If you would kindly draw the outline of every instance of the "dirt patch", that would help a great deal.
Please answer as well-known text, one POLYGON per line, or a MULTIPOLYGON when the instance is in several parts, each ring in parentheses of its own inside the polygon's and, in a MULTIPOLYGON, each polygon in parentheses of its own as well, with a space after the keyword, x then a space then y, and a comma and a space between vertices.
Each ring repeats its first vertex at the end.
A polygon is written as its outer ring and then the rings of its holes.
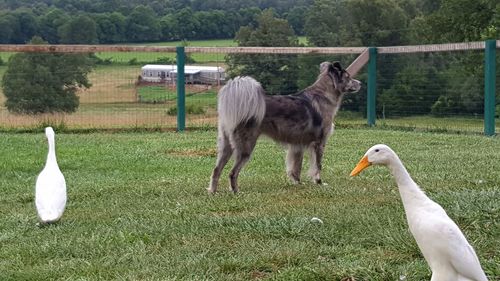
POLYGON ((199 150, 201 149, 185 149, 181 150, 177 149, 171 149, 166 151, 166 154, 173 156, 182 157, 216 157, 217 153, 217 151, 215 148, 211 149, 199 150))

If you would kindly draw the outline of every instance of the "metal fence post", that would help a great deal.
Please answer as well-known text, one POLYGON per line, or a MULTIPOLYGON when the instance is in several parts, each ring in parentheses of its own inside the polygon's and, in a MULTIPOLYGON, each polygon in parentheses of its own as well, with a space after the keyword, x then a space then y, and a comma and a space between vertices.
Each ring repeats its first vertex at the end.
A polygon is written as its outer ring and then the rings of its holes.
POLYGON ((486 40, 485 43, 485 86, 484 109, 484 131, 485 135, 490 136, 495 135, 495 102, 496 66, 496 40, 486 40))
POLYGON ((177 46, 176 49, 177 71, 177 131, 180 132, 184 131, 185 127, 185 57, 184 46, 177 46))
POLYGON ((376 89, 377 85, 376 84, 377 68, 376 64, 377 58, 377 47, 370 47, 369 50, 368 74, 367 97, 367 121, 369 126, 374 126, 376 118, 376 89))

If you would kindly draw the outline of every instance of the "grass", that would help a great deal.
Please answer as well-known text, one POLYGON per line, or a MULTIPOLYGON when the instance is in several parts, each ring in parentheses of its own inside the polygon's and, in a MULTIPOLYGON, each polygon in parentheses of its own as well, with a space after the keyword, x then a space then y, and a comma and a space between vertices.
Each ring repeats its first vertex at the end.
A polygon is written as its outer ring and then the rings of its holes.
MULTIPOLYGON (((163 86, 143 86, 138 89, 138 94, 140 101, 150 103, 163 103, 177 100, 177 96, 176 89, 163 86)), ((186 104, 193 103, 201 104, 205 106, 215 106, 217 103, 217 97, 216 90, 211 90, 191 88, 186 93, 186 104)))
MULTIPOLYGON (((148 127, 174 128, 176 124, 176 118, 167 114, 175 104, 175 94, 170 95, 167 91, 153 91, 161 88, 139 88, 138 94, 135 84, 140 73, 140 65, 113 64, 115 65, 100 65, 88 76, 92 84, 91 89, 79 91, 80 105, 76 113, 68 115, 47 115, 36 117, 10 114, 4 106, 5 98, 0 87, 0 130, 8 130, 20 128, 24 129, 38 127, 40 123, 53 122, 59 123, 64 122, 67 127, 78 129, 148 127), (149 103, 138 103, 138 95, 143 90, 148 99, 163 102, 166 96, 166 103, 155 104, 149 103)), ((467 133, 482 134, 484 126, 481 116, 472 116, 438 117, 426 116, 415 116, 396 118, 376 119, 377 127, 392 130, 467 133)), ((208 126, 215 127, 217 120, 215 87, 202 94, 200 89, 192 89, 188 87, 186 91, 187 95, 186 104, 196 108, 203 107, 205 114, 187 115, 187 127, 200 126, 208 126), (189 95, 194 92, 198 94, 189 95)), ((365 127, 367 120, 359 113, 353 113, 341 111, 335 122, 338 127, 365 127)), ((496 131, 500 133, 500 119, 496 119, 496 131)), ((0 66, 0 77, 6 69, 6 66, 0 66)))
POLYGON ((408 230, 399 196, 393 180, 385 168, 372 167, 356 178, 349 178, 348 174, 368 147, 376 143, 386 143, 398 152, 411 174, 428 195, 443 206, 464 232, 475 249, 490 280, 500 279, 499 263, 500 223, 499 183, 500 139, 469 135, 455 135, 385 131, 370 129, 338 129, 327 145, 322 178, 329 185, 319 186, 306 182, 297 186, 289 184, 284 174, 284 154, 281 147, 266 139, 260 139, 253 157, 240 176, 241 194, 234 196, 227 191, 227 168, 221 181, 220 192, 215 196, 208 196, 205 191, 216 156, 216 134, 214 130, 179 133, 122 133, 56 134, 58 161, 68 184, 69 201, 62 222, 46 227, 37 227, 33 198, 35 177, 43 167, 46 155, 46 142, 42 133, 32 134, 3 133, 0 139, 1 170, 0 223, 0 280, 398 280, 403 275, 408 280, 430 280, 430 272, 408 230), (320 217, 325 224, 319 225, 310 223, 311 217, 320 217))
POLYGON ((176 93, 175 89, 169 89, 164 86, 146 86, 138 88, 138 94, 140 102, 155 103, 159 103, 169 101, 176 99, 176 93))
MULTIPOLYGON (((115 63, 127 63, 134 59, 139 63, 150 63, 162 58, 168 58, 172 60, 176 60, 176 56, 175 52, 169 53, 156 53, 134 52, 100 52, 95 55, 104 60, 110 60, 115 63)), ((230 38, 225 40, 202 40, 188 41, 188 46, 197 47, 234 47, 238 44, 230 38)), ((196 53, 190 55, 197 63, 224 62, 225 54, 200 53, 196 53)), ((182 46, 184 42, 178 41, 174 41, 172 42, 160 42, 156 43, 134 44, 132 45, 157 46, 182 46)))
MULTIPOLYGON (((165 53, 125 52, 99 52, 95 54, 103 60, 107 60, 116 63, 125 64, 134 59, 138 64, 151 63, 162 58, 168 58, 174 60, 176 56, 175 52, 171 53, 165 53)), ((232 39, 217 39, 215 40, 199 40, 187 41, 188 47, 235 47, 239 45, 232 39)), ((223 63, 225 58, 225 54, 199 53, 195 53, 190 56, 198 63, 223 63)), ((183 46, 183 41, 173 41, 171 42, 159 42, 151 43, 129 44, 121 44, 125 45, 162 46, 183 46)), ((9 58, 15 52, 0 52, 0 56, 6 64, 9 58)), ((307 44, 307 39, 303 36, 299 37, 299 42, 303 44, 307 44)))

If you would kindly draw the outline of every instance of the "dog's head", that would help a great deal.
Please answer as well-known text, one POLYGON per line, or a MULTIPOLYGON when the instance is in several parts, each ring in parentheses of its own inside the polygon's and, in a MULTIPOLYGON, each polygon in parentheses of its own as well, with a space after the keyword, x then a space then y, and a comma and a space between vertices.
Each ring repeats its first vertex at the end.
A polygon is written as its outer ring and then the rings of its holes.
POLYGON ((342 93, 354 93, 358 92, 361 88, 361 81, 351 78, 349 73, 343 69, 339 62, 324 62, 320 64, 320 73, 326 73, 331 78, 336 89, 342 93))

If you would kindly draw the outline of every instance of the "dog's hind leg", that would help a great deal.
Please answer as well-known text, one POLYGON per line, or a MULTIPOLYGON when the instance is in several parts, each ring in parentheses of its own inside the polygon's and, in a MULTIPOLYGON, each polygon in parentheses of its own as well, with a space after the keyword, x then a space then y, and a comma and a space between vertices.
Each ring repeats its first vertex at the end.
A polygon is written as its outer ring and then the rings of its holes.
POLYGON ((309 146, 310 157, 310 167, 308 173, 308 174, 316 184, 321 184, 321 179, 320 174, 322 167, 322 161, 325 144, 323 143, 314 143, 309 146))
POLYGON ((217 158, 216 165, 213 171, 209 188, 207 189, 209 193, 215 193, 217 189, 219 179, 221 174, 224 167, 232 156, 233 150, 229 141, 228 137, 223 133, 221 133, 218 139, 218 153, 217 158))
POLYGON ((297 184, 300 183, 300 178, 303 159, 303 155, 304 151, 302 146, 294 145, 289 145, 288 148, 286 159, 286 163, 287 173, 288 176, 291 180, 293 184, 297 184))
POLYGON ((247 129, 243 130, 236 130, 230 137, 230 141, 234 148, 235 162, 233 167, 229 174, 231 189, 235 194, 239 191, 238 182, 238 177, 241 170, 244 166, 249 160, 256 143, 259 134, 256 129, 247 129))

